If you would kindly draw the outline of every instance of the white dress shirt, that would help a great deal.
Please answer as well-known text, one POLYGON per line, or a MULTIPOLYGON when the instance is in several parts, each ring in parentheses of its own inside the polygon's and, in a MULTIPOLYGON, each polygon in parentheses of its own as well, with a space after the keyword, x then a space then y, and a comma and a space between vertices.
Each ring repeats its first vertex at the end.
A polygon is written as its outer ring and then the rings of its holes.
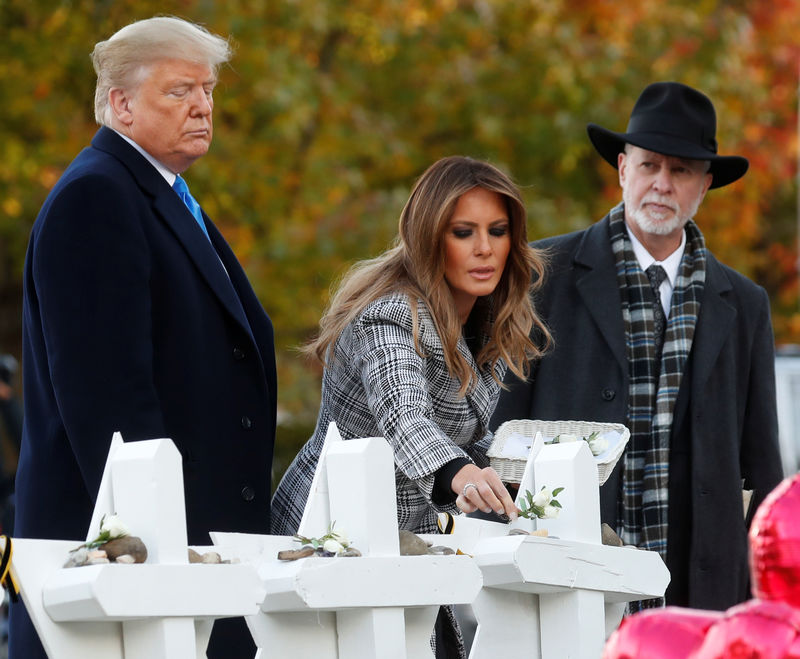
POLYGON ((152 164, 156 169, 166 180, 170 187, 172 187, 176 179, 177 175, 162 164, 140 146, 133 140, 120 132, 115 130, 116 133, 130 144, 140 153, 144 156, 146 160, 152 164))
POLYGON ((628 231, 634 253, 643 272, 654 263, 662 266, 667 276, 661 284, 659 289, 661 302, 666 318, 669 317, 672 293, 676 282, 681 261, 686 245, 686 231, 681 231, 681 242, 678 248, 663 261, 658 261, 652 256, 631 231, 628 231))

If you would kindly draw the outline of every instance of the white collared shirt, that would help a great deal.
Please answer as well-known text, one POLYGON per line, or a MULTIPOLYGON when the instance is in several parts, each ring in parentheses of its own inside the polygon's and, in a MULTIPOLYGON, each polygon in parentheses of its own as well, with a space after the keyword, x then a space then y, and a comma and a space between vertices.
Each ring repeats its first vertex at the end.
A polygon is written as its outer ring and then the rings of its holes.
POLYGON ((643 272, 653 264, 661 265, 666 273, 667 277, 662 283, 659 289, 661 301, 666 318, 669 317, 672 295, 677 278, 680 265, 686 244, 686 233, 684 229, 681 233, 681 242, 678 248, 663 261, 657 261, 638 240, 631 231, 628 231, 634 253, 643 272))
POLYGON ((143 155, 147 161, 151 163, 164 178, 166 180, 170 187, 172 187, 176 179, 177 175, 166 167, 147 152, 133 140, 120 132, 115 130, 116 133, 125 140, 139 152, 143 155))

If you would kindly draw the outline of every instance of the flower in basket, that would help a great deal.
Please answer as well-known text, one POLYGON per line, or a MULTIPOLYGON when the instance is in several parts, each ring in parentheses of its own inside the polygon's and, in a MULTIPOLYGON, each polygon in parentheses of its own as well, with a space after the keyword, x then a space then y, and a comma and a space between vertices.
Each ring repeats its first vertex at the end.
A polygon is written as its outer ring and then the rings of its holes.
POLYGON ((576 435, 563 433, 556 436, 553 439, 550 443, 564 443, 578 441, 581 439, 587 442, 591 451, 594 456, 597 456, 604 452, 608 447, 608 440, 600 436, 600 431, 594 431, 587 437, 580 438, 576 435))
POLYGON ((599 436, 599 432, 595 430, 589 437, 585 439, 588 443, 593 455, 597 456, 607 450, 609 443, 607 439, 599 436))
POLYGON ((558 517, 562 507, 556 498, 565 488, 559 487, 551 491, 546 487, 542 487, 540 491, 534 495, 528 490, 525 491, 525 495, 520 501, 520 516, 530 519, 538 518, 541 519, 552 519, 558 517))

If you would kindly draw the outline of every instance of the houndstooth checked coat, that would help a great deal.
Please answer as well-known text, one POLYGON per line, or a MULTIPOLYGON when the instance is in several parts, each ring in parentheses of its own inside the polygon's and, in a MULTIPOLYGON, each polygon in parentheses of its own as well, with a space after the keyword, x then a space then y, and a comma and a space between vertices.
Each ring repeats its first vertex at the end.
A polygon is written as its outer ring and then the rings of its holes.
MULTIPOLYGON (((281 481, 272 502, 272 534, 292 535, 298 528, 329 422, 335 421, 343 439, 384 436, 394 451, 398 518, 399 528, 421 533, 436 532, 437 511, 457 512, 453 498, 443 505, 431 502, 435 472, 454 458, 467 457, 480 467, 489 465, 485 454, 492 437, 486 428, 499 396, 500 388, 489 370, 480 372, 463 338, 459 340, 458 349, 478 373, 477 385, 463 397, 458 397, 459 381, 450 376, 445 365, 443 348, 429 311, 422 301, 418 303, 419 341, 424 357, 418 355, 413 338, 411 309, 405 294, 393 294, 371 302, 343 332, 335 347, 335 355, 324 371, 320 410, 314 434, 297 455, 281 481)), ((502 377, 506 365, 497 366, 498 377, 502 377)))

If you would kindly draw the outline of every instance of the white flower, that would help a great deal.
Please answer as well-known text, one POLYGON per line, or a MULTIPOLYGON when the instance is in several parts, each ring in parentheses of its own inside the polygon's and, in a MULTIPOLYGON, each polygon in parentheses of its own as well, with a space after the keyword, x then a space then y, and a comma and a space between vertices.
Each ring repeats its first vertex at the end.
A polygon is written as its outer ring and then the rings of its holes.
POLYGON ((560 434, 556 437, 558 438, 558 443, 562 443, 573 442, 578 441, 579 438, 575 435, 571 434, 560 434))
POLYGON ((99 531, 108 533, 109 537, 113 539, 129 535, 130 532, 126 525, 122 522, 117 514, 104 516, 99 531))
POLYGON ((552 496, 549 490, 545 487, 540 490, 533 498, 533 505, 543 508, 549 504, 551 500, 552 496))
POLYGON ((598 438, 588 442, 593 455, 595 456, 599 455, 605 451, 608 447, 608 440, 604 438, 598 438))
POLYGON ((528 490, 525 491, 524 495, 518 498, 518 503, 520 511, 520 516, 529 519, 540 518, 538 519, 555 518, 560 514, 561 505, 556 497, 565 489, 562 487, 557 487, 551 491, 546 487, 542 487, 540 491, 535 495, 528 490))
POLYGON ((327 539, 323 545, 323 549, 328 552, 332 553, 337 554, 344 550, 344 548, 342 544, 336 540, 332 539, 327 539))
POLYGON ((345 532, 343 531, 332 531, 330 535, 332 539, 337 541, 344 546, 350 543, 345 532))
POLYGON ((549 505, 544 507, 544 519, 552 519, 557 518, 560 512, 561 508, 549 505))

